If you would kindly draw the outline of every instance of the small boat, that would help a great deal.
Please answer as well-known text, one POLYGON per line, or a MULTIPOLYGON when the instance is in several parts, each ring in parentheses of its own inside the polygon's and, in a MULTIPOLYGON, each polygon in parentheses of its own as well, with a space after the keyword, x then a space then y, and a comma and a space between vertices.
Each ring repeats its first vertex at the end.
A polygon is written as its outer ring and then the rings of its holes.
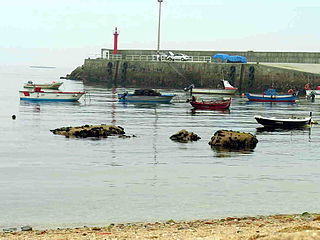
POLYGON ((245 94, 249 101, 264 102, 296 102, 297 98, 297 93, 293 92, 292 94, 278 94, 276 90, 274 89, 268 89, 262 94, 255 94, 247 93, 245 94))
POLYGON ((131 93, 126 92, 124 93, 118 94, 118 98, 119 102, 128 102, 147 103, 170 103, 174 96, 177 96, 174 94, 162 94, 159 92, 153 89, 138 89, 131 93))
POLYGON ((263 125, 264 127, 275 128, 298 128, 306 126, 311 124, 312 121, 311 112, 309 117, 299 118, 294 117, 288 118, 265 117, 261 116, 254 116, 254 117, 258 123, 263 125))
POLYGON ((20 95, 20 100, 35 101, 53 101, 68 102, 72 102, 77 101, 86 93, 84 92, 71 92, 51 91, 42 91, 41 88, 34 88, 33 90, 23 91, 25 90, 19 91, 20 95))
POLYGON ((318 86, 314 89, 312 89, 310 88, 310 84, 306 84, 304 87, 304 88, 306 92, 306 97, 310 99, 319 98, 320 98, 320 86, 318 86))
POLYGON ((226 80, 222 80, 223 84, 223 88, 219 89, 207 88, 195 88, 193 84, 188 87, 184 89, 185 91, 190 90, 191 94, 212 94, 229 95, 234 95, 238 89, 239 88, 234 87, 226 80))
POLYGON ((190 101, 190 104, 195 108, 193 109, 208 110, 222 110, 229 109, 231 102, 231 98, 218 100, 206 101, 197 101, 194 95, 190 101))
POLYGON ((31 82, 33 81, 28 81, 25 85, 24 83, 24 88, 38 88, 36 87, 43 89, 53 89, 58 90, 59 88, 63 83, 64 82, 54 82, 54 81, 50 83, 39 84, 37 83, 38 84, 31 82))

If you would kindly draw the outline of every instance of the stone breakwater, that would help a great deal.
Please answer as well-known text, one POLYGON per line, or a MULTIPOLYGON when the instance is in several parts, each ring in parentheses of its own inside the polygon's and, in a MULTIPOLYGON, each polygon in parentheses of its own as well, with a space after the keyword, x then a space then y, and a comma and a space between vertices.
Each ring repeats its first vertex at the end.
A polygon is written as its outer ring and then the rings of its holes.
POLYGON ((189 221, 178 221, 170 220, 165 222, 143 223, 110 224, 103 227, 85 227, 70 229, 44 230, 35 230, 24 232, 0 233, 0 240, 21 240, 25 239, 42 240, 70 239, 74 240, 91 239, 101 240, 110 239, 149 239, 170 240, 174 239, 193 240, 199 239, 208 240, 320 240, 320 214, 314 214, 304 213, 293 215, 280 215, 252 217, 229 217, 221 219, 213 219, 189 221))
POLYGON ((239 93, 246 92, 261 92, 270 87, 274 87, 281 92, 286 92, 290 89, 294 89, 300 92, 300 94, 304 94, 304 85, 309 82, 312 86, 320 85, 320 74, 306 72, 285 68, 254 63, 241 64, 239 63, 185 62, 168 62, 113 60, 100 59, 86 59, 84 64, 65 77, 71 79, 81 80, 86 84, 99 84, 108 87, 123 87, 146 88, 161 88, 182 89, 192 84, 198 87, 216 88, 221 86, 221 79, 229 80, 231 84, 239 88, 239 93))

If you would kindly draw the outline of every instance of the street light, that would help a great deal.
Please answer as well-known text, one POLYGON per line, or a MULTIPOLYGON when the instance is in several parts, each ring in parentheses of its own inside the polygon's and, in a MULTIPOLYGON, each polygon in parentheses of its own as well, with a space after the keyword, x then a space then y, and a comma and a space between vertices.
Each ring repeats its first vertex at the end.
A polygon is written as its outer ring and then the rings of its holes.
MULTIPOLYGON (((159 15, 158 30, 158 38, 157 51, 157 55, 160 57, 160 26, 161 20, 160 22, 161 18, 161 3, 164 1, 162 0, 157 0, 159 3, 159 15)), ((160 59, 159 57, 159 61, 160 59)))

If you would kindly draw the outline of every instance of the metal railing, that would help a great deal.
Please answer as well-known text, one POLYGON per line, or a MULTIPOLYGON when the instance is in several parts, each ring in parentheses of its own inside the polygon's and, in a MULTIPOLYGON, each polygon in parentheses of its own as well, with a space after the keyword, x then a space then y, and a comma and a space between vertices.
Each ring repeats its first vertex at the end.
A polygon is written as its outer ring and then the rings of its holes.
POLYGON ((109 54, 109 59, 112 60, 121 60, 122 58, 122 54, 109 54))
MULTIPOLYGON (((131 61, 159 61, 158 56, 159 55, 127 55, 123 56, 122 54, 109 54, 108 56, 110 60, 121 60, 123 59, 131 61)), ((211 62, 211 56, 190 56, 190 60, 184 61, 182 62, 211 62)), ((165 57, 167 56, 160 56, 161 60, 160 58, 161 61, 166 61, 170 62, 172 60, 169 60, 165 57)), ((176 60, 174 61, 180 62, 180 60, 176 60)))

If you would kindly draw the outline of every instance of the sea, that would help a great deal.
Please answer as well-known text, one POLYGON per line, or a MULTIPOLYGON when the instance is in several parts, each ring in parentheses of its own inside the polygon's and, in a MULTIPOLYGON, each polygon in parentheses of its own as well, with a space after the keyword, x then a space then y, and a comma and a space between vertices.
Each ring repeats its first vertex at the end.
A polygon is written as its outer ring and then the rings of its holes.
POLYGON ((29 225, 36 229, 91 226, 104 226, 113 223, 150 222, 172 220, 188 220, 312 212, 319 212, 320 180, 320 125, 314 125, 309 129, 266 131, 254 120, 254 115, 273 116, 308 116, 311 111, 315 121, 320 121, 320 101, 310 102, 302 96, 296 104, 276 103, 249 103, 245 98, 238 96, 234 97, 229 111, 192 111, 191 105, 185 101, 186 93, 181 89, 162 89, 163 93, 175 93, 178 97, 170 104, 125 104, 117 101, 117 93, 133 89, 109 88, 103 84, 85 84, 81 81, 63 79, 62 91, 87 91, 86 95, 77 103, 37 102, 19 101, 19 92, 27 81, 42 83, 55 81, 71 72, 73 68, 41 68, 26 66, 0 66, 0 76, 2 84, 0 90, 1 118, 0 159, 0 228, 15 227, 29 225), (123 127, 127 135, 136 136, 124 139, 116 136, 100 139, 75 139, 53 134, 50 130, 68 126, 81 126, 87 124, 112 124, 123 127), (253 133, 259 142, 253 151, 224 151, 213 149, 208 143, 215 132, 222 129, 253 133), (169 137, 183 128, 202 137, 198 141, 186 143, 173 142, 169 137))

